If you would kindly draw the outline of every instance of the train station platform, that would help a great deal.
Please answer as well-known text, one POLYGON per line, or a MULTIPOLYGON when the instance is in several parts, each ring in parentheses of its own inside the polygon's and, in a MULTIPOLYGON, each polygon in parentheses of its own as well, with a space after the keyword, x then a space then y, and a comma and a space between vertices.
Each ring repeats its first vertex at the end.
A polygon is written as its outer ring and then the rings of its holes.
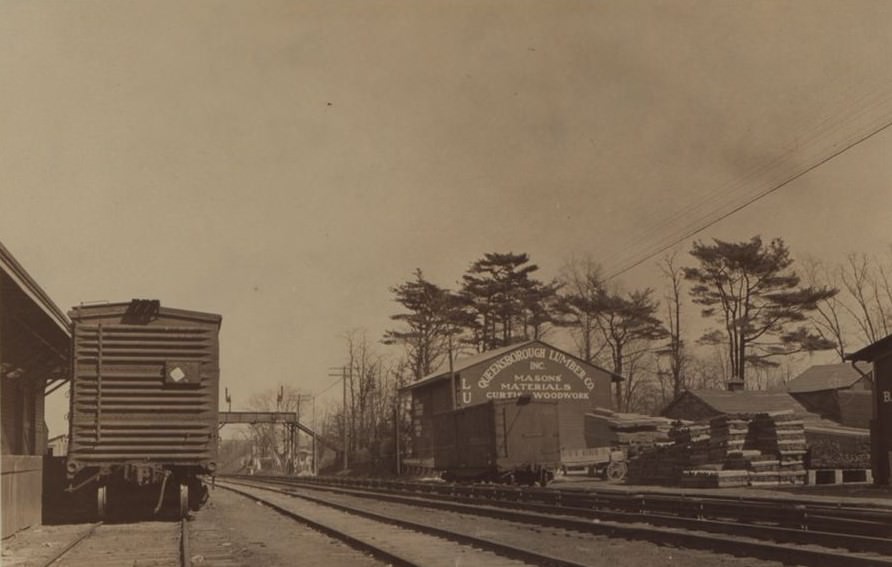
POLYGON ((810 502, 835 505, 892 508, 892 487, 866 484, 806 485, 791 485, 768 488, 743 487, 739 488, 686 488, 627 484, 611 482, 581 476, 567 475, 556 479, 549 484, 549 488, 572 491, 596 492, 610 494, 677 495, 681 494, 692 497, 763 498, 767 500, 810 502))

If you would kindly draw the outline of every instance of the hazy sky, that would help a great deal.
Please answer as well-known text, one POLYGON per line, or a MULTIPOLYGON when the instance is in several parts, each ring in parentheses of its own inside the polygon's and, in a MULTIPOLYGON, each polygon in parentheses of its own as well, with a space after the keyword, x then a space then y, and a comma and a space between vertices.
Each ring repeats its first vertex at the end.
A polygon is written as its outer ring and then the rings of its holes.
MULTIPOLYGON (((222 375, 238 409, 251 392, 287 382, 315 393, 331 383, 328 368, 342 363, 344 331, 362 326, 377 340, 396 308, 388 289, 421 267, 430 279, 452 288, 470 263, 488 251, 527 251, 549 279, 569 256, 590 255, 612 273, 892 120, 892 2, 655 2, 402 2, 32 2, 0 1, 0 238, 63 309, 83 301, 158 298, 164 305, 222 313, 222 375)), ((837 262, 847 251, 877 252, 892 243, 892 131, 887 130, 701 233, 700 238, 747 239, 755 234, 784 237, 796 257, 810 255, 837 262)), ((620 277, 628 286, 661 285, 650 261, 620 277)), ((53 417, 50 428, 59 433, 65 422, 53 417)))

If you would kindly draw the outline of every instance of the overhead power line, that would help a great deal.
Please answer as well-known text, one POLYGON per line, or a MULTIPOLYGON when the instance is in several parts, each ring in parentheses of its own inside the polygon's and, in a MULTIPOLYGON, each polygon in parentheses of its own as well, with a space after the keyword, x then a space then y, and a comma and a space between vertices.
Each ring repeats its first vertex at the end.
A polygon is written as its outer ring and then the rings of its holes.
POLYGON ((669 249, 742 210, 763 198, 781 189, 797 179, 814 170, 861 143, 892 126, 892 118, 875 128, 834 150, 828 155, 808 166, 803 168, 767 189, 757 193, 753 196, 730 210, 687 231, 665 244, 659 245, 655 251, 648 252, 642 257, 625 266, 606 275, 605 280, 610 280, 629 271, 669 249))

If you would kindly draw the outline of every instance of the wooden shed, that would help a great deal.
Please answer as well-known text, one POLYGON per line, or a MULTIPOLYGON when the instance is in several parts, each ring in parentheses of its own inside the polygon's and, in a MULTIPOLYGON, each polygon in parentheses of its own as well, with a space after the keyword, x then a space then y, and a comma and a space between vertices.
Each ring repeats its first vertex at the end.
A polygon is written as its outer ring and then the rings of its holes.
POLYGON ((849 364, 839 362, 838 364, 816 365, 809 368, 786 385, 787 392, 803 405, 806 409, 827 419, 848 427, 867 428, 873 415, 872 383, 869 377, 861 374, 849 364))
POLYGON ((668 418, 695 421, 703 421, 722 415, 743 415, 760 413, 789 411, 798 415, 809 415, 808 410, 787 392, 716 390, 685 390, 665 407, 660 415, 668 418))

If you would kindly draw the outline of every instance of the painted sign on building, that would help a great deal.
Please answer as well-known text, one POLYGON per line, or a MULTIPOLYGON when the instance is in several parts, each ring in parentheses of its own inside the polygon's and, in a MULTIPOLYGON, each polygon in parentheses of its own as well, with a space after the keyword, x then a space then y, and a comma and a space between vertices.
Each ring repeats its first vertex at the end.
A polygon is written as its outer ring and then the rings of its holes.
POLYGON ((507 353, 496 359, 464 371, 460 375, 456 385, 458 392, 457 400, 460 405, 471 405, 495 399, 510 399, 528 395, 535 400, 591 400, 596 380, 610 380, 607 374, 599 376, 593 375, 588 368, 569 355, 547 346, 531 345, 507 353))

